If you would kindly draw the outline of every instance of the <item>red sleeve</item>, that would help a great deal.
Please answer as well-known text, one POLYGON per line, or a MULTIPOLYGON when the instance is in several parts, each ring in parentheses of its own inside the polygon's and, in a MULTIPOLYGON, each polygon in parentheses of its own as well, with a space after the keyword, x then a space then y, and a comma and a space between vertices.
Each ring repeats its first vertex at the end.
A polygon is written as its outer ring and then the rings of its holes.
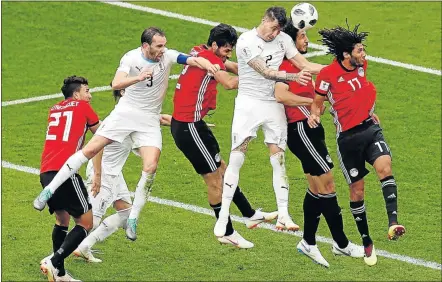
POLYGON ((84 104, 83 102, 83 110, 86 117, 87 122, 87 126, 90 127, 97 125, 99 122, 99 118, 98 116, 92 108, 90 104, 85 102, 84 104))
POLYGON ((284 59, 279 68, 280 71, 285 71, 291 73, 289 72, 293 72, 293 69, 290 62, 291 61, 285 60, 284 59))
POLYGON ((218 64, 220 67, 220 69, 226 71, 226 67, 225 67, 224 63, 221 58, 220 58, 210 51, 204 50, 204 51, 197 54, 199 55, 197 56, 202 57, 208 60, 213 64, 218 64))
POLYGON ((327 69, 323 69, 318 75, 316 80, 315 87, 315 93, 319 95, 326 96, 331 86, 331 81, 329 78, 329 77, 325 71, 323 71, 327 69))

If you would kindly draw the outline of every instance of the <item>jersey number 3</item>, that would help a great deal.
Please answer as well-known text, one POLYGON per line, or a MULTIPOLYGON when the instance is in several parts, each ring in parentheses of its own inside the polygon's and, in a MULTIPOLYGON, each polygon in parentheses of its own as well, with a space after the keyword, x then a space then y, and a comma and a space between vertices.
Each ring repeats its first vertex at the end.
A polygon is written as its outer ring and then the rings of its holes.
POLYGON ((54 134, 49 134, 50 128, 59 126, 61 116, 66 117, 66 121, 64 130, 63 132, 62 141, 67 142, 69 138, 69 135, 72 123, 73 112, 71 111, 67 111, 62 113, 60 112, 53 113, 49 116, 52 118, 55 118, 55 120, 50 121, 48 125, 46 137, 46 140, 57 140, 57 136, 54 134))
POLYGON ((153 77, 152 76, 146 79, 147 81, 146 87, 147 86, 148 87, 152 87, 153 83, 153 77))

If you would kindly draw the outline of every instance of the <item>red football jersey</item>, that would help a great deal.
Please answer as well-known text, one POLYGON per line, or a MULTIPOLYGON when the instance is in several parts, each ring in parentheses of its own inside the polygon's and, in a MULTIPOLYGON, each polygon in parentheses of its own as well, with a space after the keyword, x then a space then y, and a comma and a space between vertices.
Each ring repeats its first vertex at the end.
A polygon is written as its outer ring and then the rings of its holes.
MULTIPOLYGON (((176 86, 174 98, 174 103, 173 118, 179 121, 186 122, 195 122, 201 120, 206 115, 208 111, 216 108, 217 82, 212 76, 208 75, 207 71, 199 68, 186 65, 181 73, 176 86)), ((213 64, 218 64, 222 70, 226 70, 225 66, 222 60, 211 51, 210 52, 204 44, 193 48, 190 54, 194 56, 202 57, 208 60, 213 64)))
POLYGON ((368 81, 366 76, 367 64, 365 60, 363 67, 358 67, 353 70, 347 70, 339 61, 335 60, 330 65, 322 69, 317 77, 315 91, 319 95, 327 95, 331 106, 330 111, 334 117, 334 121, 337 128, 337 133, 348 130, 358 125, 370 116, 371 116, 374 110, 376 98, 376 89, 372 83, 368 81))
MULTIPOLYGON (((284 106, 288 122, 291 123, 303 120, 308 118, 310 114, 310 106, 284 106)), ((292 81, 288 83, 289 89, 292 93, 296 95, 313 99, 315 95, 314 87, 312 81, 309 81, 307 85, 303 86, 296 82, 292 81)), ((288 60, 284 59, 279 69, 285 71, 288 73, 297 73, 301 71, 288 60)))
POLYGON ((53 106, 49 111, 48 124, 44 149, 42 155, 40 172, 53 171, 59 171, 69 157, 82 148, 87 128, 98 124, 99 118, 88 102, 77 100, 71 98, 62 101, 53 106))

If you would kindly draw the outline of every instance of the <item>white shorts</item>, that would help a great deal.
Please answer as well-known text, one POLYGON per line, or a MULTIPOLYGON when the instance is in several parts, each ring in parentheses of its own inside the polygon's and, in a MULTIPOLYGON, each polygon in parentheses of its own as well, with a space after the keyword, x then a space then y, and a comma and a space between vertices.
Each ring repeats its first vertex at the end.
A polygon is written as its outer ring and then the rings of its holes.
POLYGON ((94 173, 92 161, 89 161, 86 171, 86 183, 89 194, 91 200, 92 208, 93 215, 99 217, 103 217, 109 207, 113 205, 114 202, 118 200, 122 200, 130 204, 132 203, 129 190, 123 176, 121 172, 117 175, 102 173, 101 182, 101 186, 100 191, 95 198, 91 195, 92 181, 94 173))
POLYGON ((254 98, 242 95, 237 97, 235 100, 235 104, 234 115, 232 125, 232 150, 235 149, 245 141, 249 137, 256 138, 258 129, 262 126, 263 133, 265 138, 264 143, 269 144, 275 144, 283 150, 285 150, 287 145, 287 121, 283 105, 274 101, 259 100, 254 98))
POLYGON ((156 114, 147 114, 137 109, 129 110, 124 110, 117 107, 104 120, 95 134, 120 143, 128 136, 130 136, 136 148, 147 146, 155 147, 161 150, 162 148, 162 139, 160 123, 160 116, 156 114))

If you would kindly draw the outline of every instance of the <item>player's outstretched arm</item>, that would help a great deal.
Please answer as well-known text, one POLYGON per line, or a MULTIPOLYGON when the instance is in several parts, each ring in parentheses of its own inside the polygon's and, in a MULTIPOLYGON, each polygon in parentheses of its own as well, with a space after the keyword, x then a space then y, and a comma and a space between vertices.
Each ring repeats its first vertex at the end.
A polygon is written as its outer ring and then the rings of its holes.
POLYGON ((204 58, 200 57, 188 57, 186 61, 186 64, 190 65, 188 66, 193 66, 198 67, 198 68, 207 70, 210 73, 208 74, 214 75, 217 71, 221 70, 220 69, 219 65, 213 65, 211 62, 204 58))
POLYGON ((226 68, 227 71, 234 74, 238 75, 238 64, 235 62, 231 62, 233 61, 226 60, 226 62, 224 64, 226 68))
POLYGON ((312 104, 311 107, 310 113, 311 111, 311 113, 308 119, 308 123, 311 128, 316 128, 320 122, 321 109, 322 110, 323 109, 323 105, 325 100, 325 96, 316 94, 312 104))
POLYGON ((289 91, 289 86, 285 83, 281 82, 277 82, 275 85, 275 97, 277 102, 283 104, 287 106, 307 106, 312 104, 313 100, 313 99, 296 95, 289 91))
POLYGON ((284 71, 273 70, 266 65, 264 58, 258 56, 248 61, 248 65, 263 76, 265 78, 270 80, 281 81, 295 81, 302 85, 306 85, 311 78, 310 73, 303 71, 296 73, 288 73, 284 71))
POLYGON ((112 89, 115 90, 121 90, 126 88, 134 84, 144 80, 152 76, 153 74, 153 70, 151 69, 144 69, 144 67, 138 76, 130 77, 128 77, 128 73, 121 71, 117 71, 114 78, 112 82, 112 89))
POLYGON ((233 76, 229 75, 226 71, 221 70, 217 72, 216 72, 214 76, 214 77, 218 83, 219 82, 226 90, 237 89, 238 87, 239 79, 237 76, 233 76))
POLYGON ((325 67, 325 65, 317 64, 318 63, 309 62, 304 56, 299 53, 298 53, 293 57, 288 60, 298 68, 302 70, 310 72, 312 74, 317 74, 319 73, 321 69, 325 67))

